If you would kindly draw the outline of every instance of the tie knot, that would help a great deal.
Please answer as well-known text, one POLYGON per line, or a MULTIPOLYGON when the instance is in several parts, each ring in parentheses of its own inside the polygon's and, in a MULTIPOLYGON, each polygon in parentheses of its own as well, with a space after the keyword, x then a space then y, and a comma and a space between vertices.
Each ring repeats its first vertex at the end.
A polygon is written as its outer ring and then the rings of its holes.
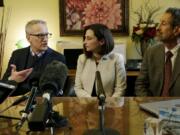
POLYGON ((167 58, 171 58, 173 55, 171 51, 167 51, 169 52, 166 52, 166 56, 167 58))

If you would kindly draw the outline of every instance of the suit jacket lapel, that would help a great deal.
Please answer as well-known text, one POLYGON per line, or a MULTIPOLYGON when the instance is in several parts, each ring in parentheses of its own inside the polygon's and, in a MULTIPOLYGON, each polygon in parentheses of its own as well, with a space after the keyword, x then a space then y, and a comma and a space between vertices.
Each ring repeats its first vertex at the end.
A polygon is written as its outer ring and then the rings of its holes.
POLYGON ((164 46, 162 46, 164 45, 160 46, 159 50, 160 48, 160 50, 157 55, 156 58, 158 61, 157 61, 159 69, 158 73, 159 71, 160 73, 160 77, 159 75, 160 79, 159 77, 160 81, 159 79, 160 84, 158 84, 162 87, 160 87, 161 89, 159 89, 158 94, 159 95, 160 95, 163 86, 163 82, 164 78, 163 80, 164 76, 164 69, 165 57, 164 46))
POLYGON ((30 46, 26 48, 25 49, 24 54, 22 54, 22 59, 20 58, 22 61, 21 62, 23 66, 23 69, 26 69, 27 68, 29 56, 31 55, 30 52, 30 46), (25 60, 24 57, 23 56, 25 56, 25 60))
POLYGON ((179 47, 178 52, 174 65, 174 67, 172 76, 172 80, 170 86, 171 88, 173 84, 176 80, 176 79, 180 74, 180 49, 179 47))

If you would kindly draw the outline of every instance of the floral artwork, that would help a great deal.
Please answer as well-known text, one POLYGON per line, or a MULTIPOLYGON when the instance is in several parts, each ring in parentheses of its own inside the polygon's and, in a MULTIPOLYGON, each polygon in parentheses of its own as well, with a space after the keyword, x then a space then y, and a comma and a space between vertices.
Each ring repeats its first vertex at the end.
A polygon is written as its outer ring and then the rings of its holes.
POLYGON ((82 20, 82 17, 85 15, 83 15, 85 7, 86 9, 86 5, 87 5, 92 1, 90 0, 66 0, 67 2, 66 11, 65 9, 66 13, 66 29, 69 30, 78 30, 82 29, 82 28, 84 24, 82 20))
POLYGON ((126 6, 128 7, 128 0, 60 0, 61 26, 61 35, 70 35, 74 33, 75 34, 82 34, 82 31, 85 26, 95 23, 100 23, 105 25, 114 32, 119 33, 128 33, 128 27, 126 27, 128 23, 127 21, 125 24, 125 19, 129 18, 128 17, 128 10, 129 9, 124 7, 126 6))

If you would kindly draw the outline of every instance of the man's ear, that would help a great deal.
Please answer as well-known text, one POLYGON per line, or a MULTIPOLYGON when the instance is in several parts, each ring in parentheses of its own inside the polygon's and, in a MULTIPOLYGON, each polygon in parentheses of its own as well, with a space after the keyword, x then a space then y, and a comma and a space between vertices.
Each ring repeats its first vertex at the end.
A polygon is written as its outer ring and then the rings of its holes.
POLYGON ((180 35, 180 26, 176 26, 174 29, 174 35, 176 36, 180 35))
POLYGON ((104 45, 105 42, 103 38, 102 40, 99 41, 100 46, 104 45))

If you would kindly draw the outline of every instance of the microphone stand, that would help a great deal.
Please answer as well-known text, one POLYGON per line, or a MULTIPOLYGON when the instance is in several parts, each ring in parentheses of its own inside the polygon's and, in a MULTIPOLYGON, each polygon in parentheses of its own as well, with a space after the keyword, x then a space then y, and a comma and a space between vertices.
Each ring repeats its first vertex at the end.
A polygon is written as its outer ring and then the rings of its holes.
POLYGON ((66 117, 62 117, 64 118, 62 119, 58 112, 54 111, 52 108, 52 102, 50 102, 50 113, 48 118, 48 122, 46 123, 46 127, 49 127, 50 129, 50 131, 51 135, 55 135, 55 128, 58 128, 67 126, 68 122, 67 118, 66 117), (58 122, 59 120, 59 124, 58 122))
POLYGON ((20 122, 19 121, 16 127, 16 129, 17 133, 18 133, 20 129, 23 125, 24 123, 27 119, 28 115, 30 112, 32 108, 32 106, 35 100, 34 100, 36 96, 38 89, 39 88, 35 85, 38 83, 34 82, 32 85, 31 94, 28 99, 26 106, 22 114, 22 116, 20 122))
MULTIPOLYGON (((21 120, 21 118, 15 117, 10 116, 0 115, 0 118, 8 119, 15 120, 21 120)), ((6 108, 2 111, 0 113, 4 112, 14 106, 12 103, 11 105, 6 108)))
MULTIPOLYGON (((3 110, 0 111, 0 114, 4 112, 14 106, 17 105, 22 102, 26 100, 27 100, 28 96, 23 96, 25 95, 22 96, 16 100, 9 106, 3 110)), ((8 119, 15 120, 21 120, 21 118, 15 117, 10 116, 0 115, 0 118, 8 119)))
POLYGON ((102 131, 103 135, 105 135, 104 121, 104 117, 105 103, 105 97, 101 97, 103 98, 98 98, 99 100, 99 106, 98 107, 100 116, 99 117, 99 121, 100 131, 102 131))
POLYGON ((47 122, 45 127, 49 127, 50 129, 50 131, 51 135, 55 135, 55 125, 53 117, 52 118, 53 112, 51 99, 49 102, 49 106, 50 112, 48 120, 47 121, 49 122, 47 122))
POLYGON ((45 99, 44 103, 48 105, 44 107, 44 104, 43 106, 41 105, 38 106, 37 104, 36 108, 33 111, 32 117, 30 119, 28 123, 29 129, 30 129, 29 132, 38 131, 43 131, 47 128, 50 128, 50 131, 51 135, 55 135, 55 128, 59 128, 64 127, 68 125, 68 119, 66 117, 60 116, 58 112, 54 111, 52 107, 52 103, 51 99, 49 100, 45 99), (41 117, 40 119, 37 118, 39 114, 40 111, 44 112, 42 111, 46 110, 48 110, 43 117, 44 117, 42 121, 41 117))
POLYGON ((53 117, 53 113, 54 113, 52 106, 52 101, 50 101, 52 100, 48 101, 50 112, 48 117, 47 122, 45 126, 45 128, 48 127, 50 128, 50 131, 51 135, 55 135, 55 123, 56 125, 55 120, 53 117))
POLYGON ((21 120, 21 118, 8 116, 0 115, 0 118, 8 119, 17 120, 21 120))
POLYGON ((119 135, 121 134, 117 131, 113 129, 107 128, 105 128, 104 123, 104 115, 105 105, 105 101, 106 97, 104 95, 100 95, 98 96, 99 104, 98 108, 99 110, 99 129, 90 129, 86 131, 85 132, 83 135, 119 135))
POLYGON ((99 129, 92 129, 88 130, 83 134, 86 135, 119 135, 121 134, 117 131, 109 128, 105 128, 104 123, 104 115, 105 105, 105 101, 106 97, 105 92, 103 88, 103 86, 101 76, 99 71, 96 71, 96 79, 98 91, 98 95, 99 105, 98 107, 99 111, 99 129))

